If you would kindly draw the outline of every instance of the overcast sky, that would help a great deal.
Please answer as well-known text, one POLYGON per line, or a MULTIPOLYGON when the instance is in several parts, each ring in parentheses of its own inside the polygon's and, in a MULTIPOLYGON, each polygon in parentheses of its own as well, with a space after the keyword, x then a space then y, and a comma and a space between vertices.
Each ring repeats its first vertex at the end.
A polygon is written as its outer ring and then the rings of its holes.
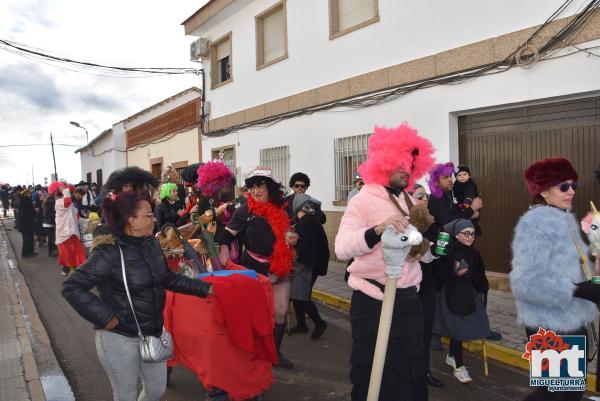
MULTIPOLYGON (((27 59, 0 49, 0 179, 11 184, 32 182, 32 165, 35 182, 40 183, 53 172, 51 146, 19 147, 1 147, 7 145, 41 143, 48 143, 51 131, 57 143, 85 145, 85 131, 68 123, 75 120, 88 129, 90 140, 115 123, 157 102, 192 86, 201 86, 200 78, 190 74, 147 78, 109 78, 72 72, 27 59)), ((200 64, 189 62, 189 43, 196 38, 185 36, 181 23, 203 5, 207 0, 178 0, 169 2, 154 0, 106 0, 97 2, 69 0, 0 0, 0 38, 32 46, 63 57, 102 64, 132 67, 186 67, 199 68, 200 64)), ((75 147, 55 146, 58 176, 73 182, 81 179, 79 154, 74 154, 75 147)))

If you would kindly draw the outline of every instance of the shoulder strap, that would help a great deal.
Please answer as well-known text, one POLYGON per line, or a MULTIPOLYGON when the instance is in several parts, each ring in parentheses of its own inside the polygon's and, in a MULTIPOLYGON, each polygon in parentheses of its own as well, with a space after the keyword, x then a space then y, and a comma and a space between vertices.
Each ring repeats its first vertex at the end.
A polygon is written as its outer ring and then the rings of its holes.
MULTIPOLYGON (((394 205, 404 217, 408 217, 410 215, 404 211, 397 200, 390 192, 386 190, 387 193, 390 199, 394 205)), ((404 194, 407 205, 409 212, 413 205, 408 196, 405 192, 403 192, 404 194)))
POLYGON ((142 332, 137 319, 130 294, 128 287, 125 271, 125 267, 123 254, 121 246, 119 244, 119 249, 122 269, 122 273, 124 285, 128 299, 130 307, 132 311, 136 325, 138 329, 138 337, 143 338, 142 332))

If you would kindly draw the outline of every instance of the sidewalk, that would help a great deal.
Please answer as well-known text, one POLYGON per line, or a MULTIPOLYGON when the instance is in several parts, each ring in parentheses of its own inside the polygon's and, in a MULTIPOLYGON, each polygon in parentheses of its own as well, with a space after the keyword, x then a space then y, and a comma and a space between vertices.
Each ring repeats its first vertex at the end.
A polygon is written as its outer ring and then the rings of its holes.
MULTIPOLYGON (((525 335, 524 328, 516 323, 516 306, 511 292, 490 289, 488 296, 488 304, 487 311, 492 329, 501 333, 504 338, 500 341, 494 342, 486 341, 487 357, 522 369, 529 370, 528 361, 521 357, 525 349, 525 345, 528 340, 525 335)), ((313 290, 313 298, 325 304, 348 311, 350 307, 351 289, 344 280, 344 276, 346 265, 342 263, 330 262, 327 275, 318 278, 313 290)), ((596 380, 596 360, 588 364, 588 389, 594 392, 596 380)), ((465 348, 474 352, 481 352, 481 341, 465 343, 465 348)))
POLYGON ((10 247, 5 231, 0 229, 0 400, 21 401, 46 401, 39 377, 37 367, 29 338, 25 316, 24 297, 30 297, 23 277, 16 265, 14 257, 10 257, 10 247))

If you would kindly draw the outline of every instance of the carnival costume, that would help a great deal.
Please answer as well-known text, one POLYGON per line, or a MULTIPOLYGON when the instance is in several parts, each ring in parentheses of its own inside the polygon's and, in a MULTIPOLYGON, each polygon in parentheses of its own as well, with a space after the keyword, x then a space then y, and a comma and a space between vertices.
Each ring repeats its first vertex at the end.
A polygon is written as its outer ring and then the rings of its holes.
MULTIPOLYGON (((351 317, 353 344, 352 348, 350 377, 353 384, 352 401, 366 400, 374 353, 386 277, 381 238, 375 231, 375 227, 394 214, 408 215, 414 201, 402 189, 389 187, 391 175, 400 170, 410 174, 407 189, 412 189, 416 181, 433 165, 433 147, 427 139, 421 137, 407 123, 392 129, 375 127, 374 134, 370 137, 367 161, 358 168, 366 184, 349 204, 343 216, 335 242, 336 257, 345 260, 355 258, 348 268, 349 274, 348 285, 354 289, 352 296, 351 317)), ((379 400, 427 400, 427 390, 423 340, 423 319, 420 302, 417 293, 422 276, 419 262, 413 259, 405 261, 398 281, 390 334, 379 400)), ((429 251, 425 258, 431 258, 429 251)))

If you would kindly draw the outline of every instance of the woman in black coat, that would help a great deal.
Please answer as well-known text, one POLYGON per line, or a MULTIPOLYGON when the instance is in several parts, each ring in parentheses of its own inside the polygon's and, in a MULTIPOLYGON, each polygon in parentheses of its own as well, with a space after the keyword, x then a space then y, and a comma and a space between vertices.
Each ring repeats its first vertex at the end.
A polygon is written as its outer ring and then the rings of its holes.
POLYGON ((38 256, 34 251, 35 218, 36 214, 31 197, 32 189, 26 189, 20 193, 18 207, 19 211, 18 218, 18 226, 21 232, 23 242, 21 256, 26 258, 29 257, 38 256))
POLYGON ((167 369, 166 362, 151 363, 140 360, 138 330, 126 293, 122 273, 122 260, 125 266, 127 282, 136 316, 143 335, 160 336, 163 330, 163 313, 166 289, 178 292, 204 297, 212 293, 212 287, 206 282, 191 279, 173 272, 168 267, 157 239, 152 235, 155 221, 149 200, 132 193, 120 193, 115 199, 107 198, 103 203, 104 214, 112 234, 100 235, 93 240, 91 257, 72 273, 63 284, 62 295, 79 314, 95 326, 96 347, 99 359, 112 385, 115 399, 136 399, 138 376, 142 377, 143 386, 141 400, 159 401, 166 390, 167 369), (95 287, 98 291, 98 296, 90 291, 95 287))
POLYGON ((293 203, 293 209, 295 213, 295 231, 298 236, 298 240, 295 248, 297 256, 294 271, 292 275, 292 282, 291 297, 296 317, 296 326, 291 329, 291 333, 304 333, 309 331, 306 324, 305 315, 308 314, 315 324, 315 328, 311 336, 312 339, 319 339, 328 325, 321 317, 316 306, 311 298, 312 289, 318 276, 326 274, 330 256, 327 237, 318 216, 314 200, 306 194, 296 194, 293 203))

